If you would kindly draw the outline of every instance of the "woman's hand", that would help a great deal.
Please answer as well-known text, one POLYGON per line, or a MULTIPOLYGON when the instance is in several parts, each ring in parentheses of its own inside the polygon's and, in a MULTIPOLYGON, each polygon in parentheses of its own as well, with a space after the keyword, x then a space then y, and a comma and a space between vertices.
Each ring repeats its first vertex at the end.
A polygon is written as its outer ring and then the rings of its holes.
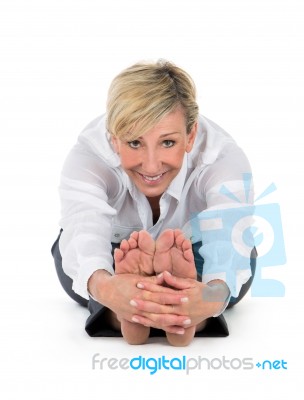
MULTIPOLYGON (((124 274, 110 275, 106 270, 97 270, 90 278, 88 284, 89 291, 96 300, 111 310, 117 315, 119 319, 122 318, 132 322, 138 322, 134 317, 134 305, 138 302, 145 302, 147 308, 152 304, 161 307, 165 307, 169 304, 174 307, 179 305, 186 301, 185 295, 182 291, 178 291, 158 285, 163 282, 155 276, 149 277, 145 277, 134 274, 124 274), (139 282, 145 285, 151 284, 161 289, 152 291, 140 288, 139 282)), ((170 315, 165 317, 161 313, 154 324, 145 325, 162 329, 170 333, 177 333, 183 331, 184 322, 189 318, 183 314, 177 315, 170 315)), ((136 314, 141 317, 147 315, 147 311, 141 312, 139 309, 136 314)))
POLYGON ((183 327, 196 326, 205 320, 221 312, 229 295, 229 290, 226 284, 222 281, 213 281, 207 284, 201 283, 194 279, 185 279, 175 277, 168 272, 165 272, 156 277, 156 282, 149 282, 139 281, 139 287, 150 293, 161 293, 164 287, 159 285, 164 283, 175 289, 175 293, 189 300, 174 304, 167 303, 163 304, 153 303, 142 298, 133 298, 134 303, 134 314, 133 319, 146 326, 153 326, 157 327, 162 326, 162 329, 167 330, 163 327, 171 327, 171 323, 176 324, 175 317, 180 316, 188 317, 184 321, 183 327))

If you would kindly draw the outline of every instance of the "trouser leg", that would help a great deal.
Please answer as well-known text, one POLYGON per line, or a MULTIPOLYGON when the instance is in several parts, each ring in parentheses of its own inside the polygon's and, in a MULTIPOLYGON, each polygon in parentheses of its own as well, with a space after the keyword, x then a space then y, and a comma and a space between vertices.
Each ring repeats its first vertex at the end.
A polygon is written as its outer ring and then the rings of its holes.
MULTIPOLYGON (((220 317, 209 318, 207 325, 202 332, 197 332, 195 336, 217 336, 215 337, 224 336, 228 336, 229 332, 227 324, 225 319, 223 315, 218 316, 220 317)), ((230 308, 237 304, 246 294, 250 288, 255 275, 256 265, 257 252, 255 248, 253 248, 250 259, 250 263, 251 271, 252 275, 250 279, 243 285, 237 298, 231 297, 230 301, 227 308, 230 308)), ((199 255, 199 250, 202 245, 202 241, 197 243, 193 244, 192 248, 199 280, 201 281, 202 276, 204 267, 204 260, 200 254, 199 255)))
POLYGON ((243 298, 249 290, 252 284, 255 275, 256 267, 257 252, 255 247, 254 247, 251 252, 250 262, 251 270, 251 274, 252 274, 250 278, 242 287, 237 298, 231 297, 230 301, 227 307, 228 308, 230 308, 234 306, 242 300, 243 298))
POLYGON ((64 273, 62 266, 62 258, 60 253, 59 244, 59 240, 62 232, 62 228, 59 234, 51 249, 51 252, 53 256, 56 269, 57 275, 62 286, 66 293, 74 300, 81 305, 87 307, 88 305, 88 300, 85 299, 79 295, 74 292, 72 288, 72 280, 69 276, 64 273))
MULTIPOLYGON (((87 307, 90 313, 90 315, 86 322, 85 328, 87 332, 90 336, 122 336, 121 332, 115 331, 108 326, 105 316, 107 309, 101 304, 95 301, 91 298, 88 300, 74 292, 72 288, 72 280, 69 276, 64 273, 62 266, 62 258, 59 247, 59 242, 62 231, 61 229, 59 234, 51 249, 52 256, 53 256, 57 274, 62 287, 67 294, 75 301, 81 305, 87 307)), ((112 251, 120 245, 118 244, 112 244, 112 251)))

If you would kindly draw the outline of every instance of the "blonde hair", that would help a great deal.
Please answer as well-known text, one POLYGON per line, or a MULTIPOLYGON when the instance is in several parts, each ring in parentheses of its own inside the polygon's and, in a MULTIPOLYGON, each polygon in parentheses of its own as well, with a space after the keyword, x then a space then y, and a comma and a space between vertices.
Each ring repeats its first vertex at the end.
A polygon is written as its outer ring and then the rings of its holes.
POLYGON ((160 60, 154 63, 138 63, 122 71, 119 75, 115 77, 111 84, 108 92, 107 107, 107 128, 110 134, 116 137, 127 140, 133 140, 144 134, 156 124, 167 114, 174 111, 180 105, 185 113, 186 127, 187 132, 189 134, 198 117, 198 106, 196 102, 196 92, 195 85, 192 79, 184 70, 165 60, 160 60))

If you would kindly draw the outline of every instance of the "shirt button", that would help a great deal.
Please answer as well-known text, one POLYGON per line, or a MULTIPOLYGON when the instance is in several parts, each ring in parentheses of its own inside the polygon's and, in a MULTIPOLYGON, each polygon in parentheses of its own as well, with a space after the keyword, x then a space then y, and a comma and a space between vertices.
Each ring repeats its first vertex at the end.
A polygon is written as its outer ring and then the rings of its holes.
POLYGON ((116 238, 120 237, 120 234, 116 233, 115 232, 114 237, 118 237, 116 238))

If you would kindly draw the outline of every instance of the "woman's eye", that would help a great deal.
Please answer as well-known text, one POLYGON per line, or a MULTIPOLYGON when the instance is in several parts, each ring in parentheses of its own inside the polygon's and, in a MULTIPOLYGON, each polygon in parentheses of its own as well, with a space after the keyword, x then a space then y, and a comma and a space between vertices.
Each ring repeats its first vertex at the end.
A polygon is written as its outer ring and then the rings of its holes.
POLYGON ((136 149, 140 147, 140 142, 139 140, 136 140, 128 142, 128 144, 131 148, 136 149))
POLYGON ((176 141, 170 140, 164 140, 163 143, 164 147, 168 148, 174 146, 175 142, 176 141))

